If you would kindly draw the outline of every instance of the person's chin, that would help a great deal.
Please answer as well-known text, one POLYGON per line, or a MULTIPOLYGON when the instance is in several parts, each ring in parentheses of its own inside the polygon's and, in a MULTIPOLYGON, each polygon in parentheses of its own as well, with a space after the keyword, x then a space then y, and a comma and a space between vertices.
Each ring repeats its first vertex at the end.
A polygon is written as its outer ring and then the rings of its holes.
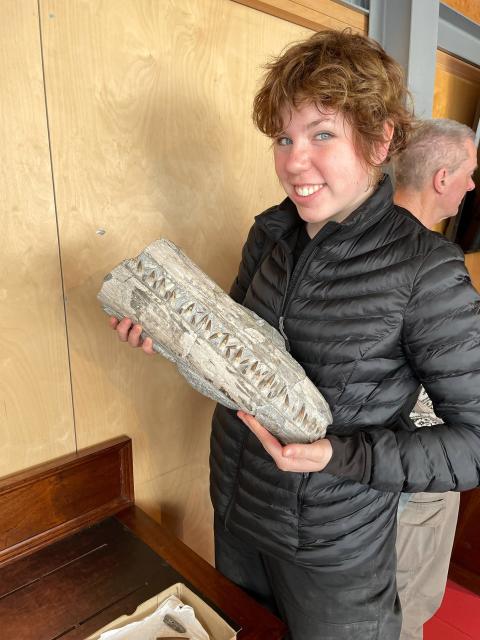
POLYGON ((449 219, 456 216, 458 213, 458 208, 455 212, 451 213, 444 214, 443 217, 440 218, 439 222, 449 219))
POLYGON ((301 218, 306 222, 310 222, 314 223, 319 222, 323 222, 325 218, 328 218, 328 213, 326 213, 326 207, 312 206, 312 203, 299 203, 298 200, 295 204, 298 212, 301 218))
POLYGON ((306 210, 302 210, 297 206, 297 210, 300 217, 305 223, 313 224, 324 223, 329 217, 325 215, 317 214, 311 211, 306 210))

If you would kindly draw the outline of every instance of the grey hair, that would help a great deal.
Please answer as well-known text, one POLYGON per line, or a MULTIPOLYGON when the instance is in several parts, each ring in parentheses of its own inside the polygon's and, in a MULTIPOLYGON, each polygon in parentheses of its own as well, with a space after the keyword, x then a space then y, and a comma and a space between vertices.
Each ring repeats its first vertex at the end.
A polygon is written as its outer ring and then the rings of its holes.
POLYGON ((467 140, 475 141, 475 134, 471 128, 454 120, 446 119, 431 119, 421 121, 420 125, 412 134, 406 148, 393 160, 393 165, 396 187, 409 188, 419 191, 423 188, 427 180, 431 178, 438 170, 444 167, 450 172, 456 171, 469 155, 464 147, 467 140))

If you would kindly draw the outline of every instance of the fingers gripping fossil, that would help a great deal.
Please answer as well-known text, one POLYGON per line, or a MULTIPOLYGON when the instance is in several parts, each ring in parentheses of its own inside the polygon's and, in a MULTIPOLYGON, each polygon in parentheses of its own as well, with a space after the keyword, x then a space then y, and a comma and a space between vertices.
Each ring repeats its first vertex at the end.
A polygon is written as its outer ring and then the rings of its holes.
POLYGON ((303 369, 286 351, 283 338, 275 329, 251 311, 236 303, 175 245, 166 239, 160 239, 145 248, 139 256, 122 262, 106 276, 98 298, 105 312, 118 318, 128 317, 143 326, 144 334, 152 338, 155 350, 176 364, 179 371, 196 390, 228 407, 245 411, 253 415, 282 442, 311 442, 323 437, 331 418, 330 410, 324 398, 306 375, 303 369))

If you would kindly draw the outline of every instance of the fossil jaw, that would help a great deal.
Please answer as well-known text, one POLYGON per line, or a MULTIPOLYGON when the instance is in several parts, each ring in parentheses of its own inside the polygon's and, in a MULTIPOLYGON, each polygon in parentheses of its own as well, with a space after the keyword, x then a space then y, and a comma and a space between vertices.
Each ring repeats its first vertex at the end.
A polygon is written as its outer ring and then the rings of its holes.
POLYGON ((151 244, 136 258, 124 261, 107 275, 98 297, 105 311, 119 318, 128 317, 142 325, 145 334, 152 338, 156 350, 176 364, 180 372, 194 388, 211 398, 233 409, 241 409, 257 416, 258 420, 283 442, 311 442, 324 436, 332 417, 327 403, 300 366, 285 349, 283 339, 277 331, 253 313, 233 301, 177 247, 168 240, 162 239, 151 244))

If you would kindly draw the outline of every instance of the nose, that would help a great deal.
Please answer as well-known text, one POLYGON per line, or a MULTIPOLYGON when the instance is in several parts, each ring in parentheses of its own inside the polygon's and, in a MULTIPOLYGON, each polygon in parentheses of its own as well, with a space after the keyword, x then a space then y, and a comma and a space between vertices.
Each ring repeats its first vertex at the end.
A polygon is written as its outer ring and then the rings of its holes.
POLYGON ((301 172, 308 168, 310 164, 310 157, 308 152, 306 148, 302 145, 292 144, 289 151, 287 164, 286 167, 288 172, 292 174, 296 174, 301 172))

